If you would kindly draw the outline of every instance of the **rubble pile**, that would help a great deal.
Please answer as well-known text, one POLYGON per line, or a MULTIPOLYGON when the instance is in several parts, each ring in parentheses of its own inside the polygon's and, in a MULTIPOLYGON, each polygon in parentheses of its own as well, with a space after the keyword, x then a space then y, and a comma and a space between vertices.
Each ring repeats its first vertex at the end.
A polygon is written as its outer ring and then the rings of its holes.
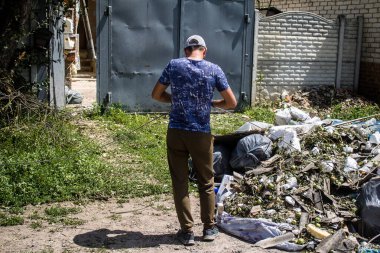
POLYGON ((291 95, 290 99, 293 105, 302 109, 308 109, 312 108, 319 109, 325 109, 329 108, 332 104, 334 99, 334 95, 335 91, 333 86, 322 86, 319 87, 306 88, 296 92, 291 95))
MULTIPOLYGON (((298 125, 267 126, 263 135, 269 137, 272 141, 272 156, 268 159, 263 159, 253 167, 246 167, 239 171, 235 169, 233 176, 224 176, 217 194, 217 203, 223 210, 218 212, 219 226, 229 232, 258 244, 290 251, 298 251, 304 249, 319 252, 328 252, 332 250, 342 250, 346 252, 354 252, 360 247, 359 242, 366 241, 361 235, 366 234, 362 231, 360 212, 358 208, 357 201, 361 187, 372 178, 376 178, 380 164, 380 123, 379 118, 371 118, 364 120, 345 122, 337 120, 314 120, 310 121, 311 117, 297 118, 293 115, 290 122, 298 122, 298 125), (273 222, 279 226, 275 230, 271 227, 273 233, 267 234, 270 225, 261 225, 266 229, 260 229, 256 226, 258 221, 273 222)), ((275 114, 283 119, 285 109, 275 114)), ((253 157, 257 150, 250 152, 249 157, 253 157)))
POLYGON ((330 114, 331 110, 331 106, 337 104, 341 104, 343 110, 350 107, 355 107, 373 105, 374 103, 358 95, 354 94, 351 90, 343 89, 335 90, 334 86, 323 86, 317 87, 305 88, 301 90, 297 91, 290 96, 284 96, 283 99, 284 102, 291 102, 293 106, 300 108, 300 109, 308 111, 312 115, 317 115, 321 116, 330 114))

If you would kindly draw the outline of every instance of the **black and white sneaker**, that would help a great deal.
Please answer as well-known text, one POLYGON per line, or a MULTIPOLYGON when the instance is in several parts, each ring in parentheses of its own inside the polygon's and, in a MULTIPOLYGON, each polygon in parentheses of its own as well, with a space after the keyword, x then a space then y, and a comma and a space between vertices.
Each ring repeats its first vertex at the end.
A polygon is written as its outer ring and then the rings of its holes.
POLYGON ((206 241, 212 241, 218 236, 219 232, 218 228, 215 226, 213 227, 212 228, 203 230, 203 240, 206 241))
POLYGON ((187 232, 180 230, 179 229, 176 236, 179 241, 185 246, 191 246, 195 244, 194 235, 194 233, 192 232, 187 232))

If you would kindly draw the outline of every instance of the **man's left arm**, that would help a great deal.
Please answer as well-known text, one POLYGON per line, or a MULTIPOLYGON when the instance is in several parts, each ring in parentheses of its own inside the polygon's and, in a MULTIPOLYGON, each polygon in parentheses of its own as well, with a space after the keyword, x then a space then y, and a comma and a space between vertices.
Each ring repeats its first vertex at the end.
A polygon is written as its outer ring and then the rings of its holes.
POLYGON ((218 107, 224 109, 232 109, 236 107, 237 103, 236 99, 230 87, 229 87, 225 90, 220 92, 220 93, 223 98, 224 99, 214 100, 212 102, 212 106, 214 107, 218 107))
POLYGON ((166 90, 168 86, 163 84, 159 82, 157 82, 152 91, 152 95, 151 93, 152 98, 158 101, 166 103, 171 103, 171 94, 169 94, 166 90))

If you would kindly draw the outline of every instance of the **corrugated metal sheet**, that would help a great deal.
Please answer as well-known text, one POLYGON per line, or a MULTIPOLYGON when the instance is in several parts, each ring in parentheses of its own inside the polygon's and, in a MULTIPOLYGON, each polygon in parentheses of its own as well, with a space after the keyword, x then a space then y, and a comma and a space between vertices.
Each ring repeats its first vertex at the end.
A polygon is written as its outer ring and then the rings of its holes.
POLYGON ((248 95, 249 101, 251 87, 253 43, 253 1, 241 0, 123 0, 98 1, 97 17, 98 78, 98 102, 101 103, 110 98, 106 94, 112 94, 112 103, 119 103, 124 105, 131 111, 166 111, 169 106, 153 101, 150 96, 151 91, 162 71, 170 59, 184 56, 182 46, 187 37, 193 34, 199 34, 204 37, 208 46, 208 51, 206 59, 220 65, 225 72, 235 94, 239 98, 242 92, 248 95))

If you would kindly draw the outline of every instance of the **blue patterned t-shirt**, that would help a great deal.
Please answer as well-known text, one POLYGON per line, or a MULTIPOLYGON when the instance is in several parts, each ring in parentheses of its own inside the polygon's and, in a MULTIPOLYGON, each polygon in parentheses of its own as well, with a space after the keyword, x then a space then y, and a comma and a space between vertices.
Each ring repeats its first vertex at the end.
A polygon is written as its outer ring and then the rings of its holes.
POLYGON ((226 90, 229 86, 224 73, 219 66, 205 60, 193 60, 186 58, 172 59, 164 70, 159 80, 160 84, 171 85, 172 101, 169 124, 169 128, 173 128, 191 131, 211 133, 210 124, 210 120, 211 102, 213 97, 213 93, 215 88, 220 92, 226 90))

